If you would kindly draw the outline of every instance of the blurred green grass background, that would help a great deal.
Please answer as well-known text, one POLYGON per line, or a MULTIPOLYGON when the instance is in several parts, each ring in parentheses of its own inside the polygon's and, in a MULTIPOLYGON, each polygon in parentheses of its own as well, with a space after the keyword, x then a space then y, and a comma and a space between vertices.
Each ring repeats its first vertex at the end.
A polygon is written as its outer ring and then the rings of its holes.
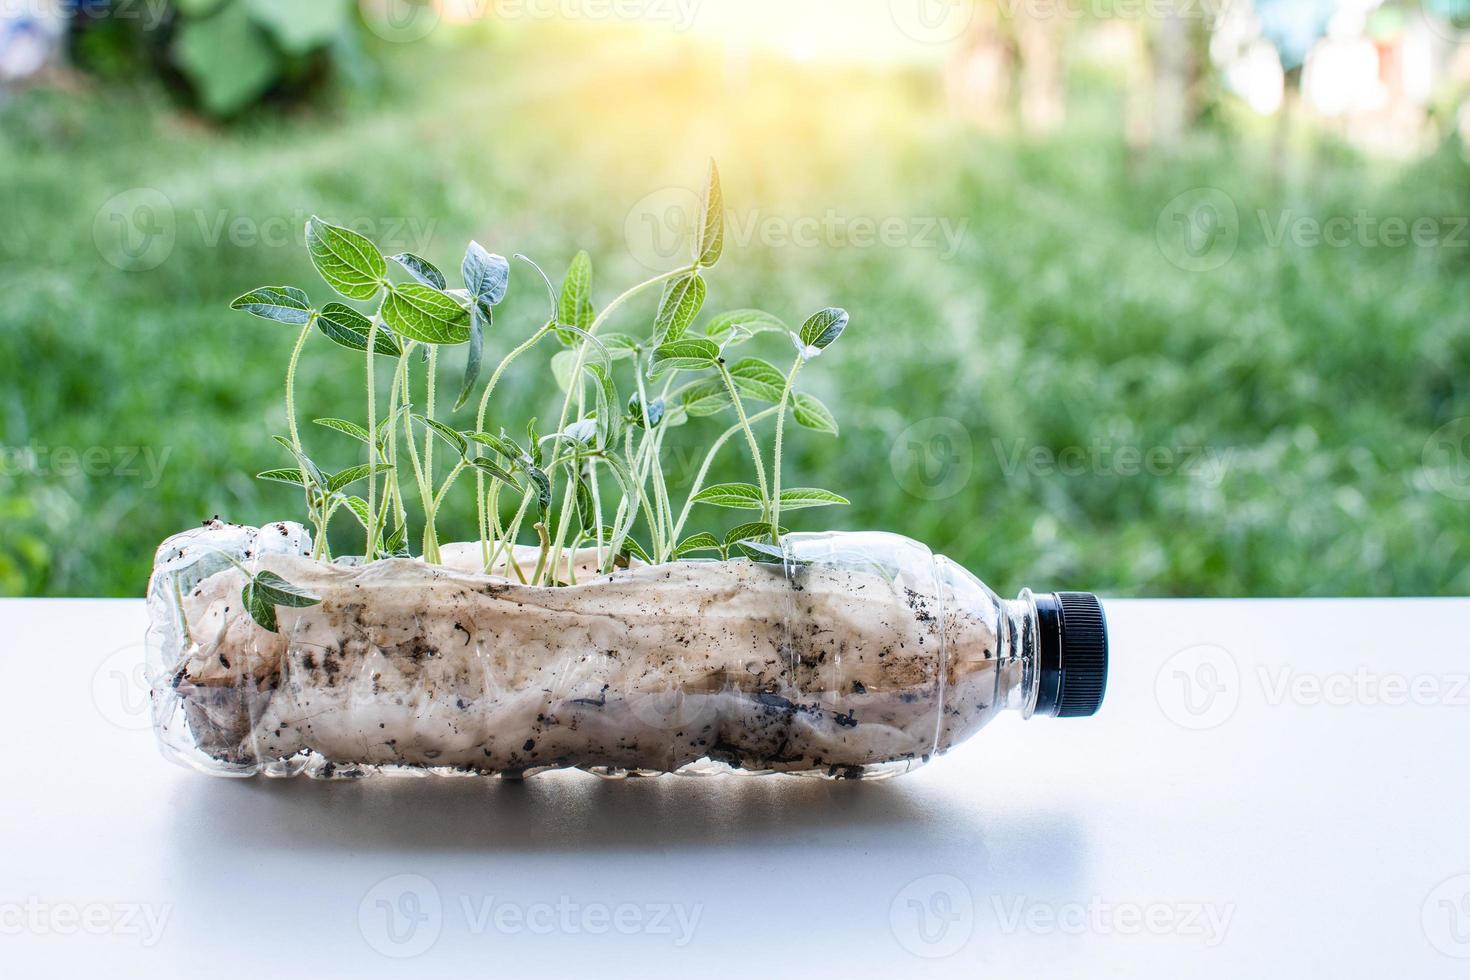
MULTIPOLYGON (((801 431, 792 442, 790 484, 827 486, 852 498, 852 508, 793 514, 794 527, 882 528, 914 536, 970 567, 999 589, 1074 587, 1121 595, 1449 594, 1470 591, 1470 525, 1464 499, 1441 492, 1430 435, 1470 411, 1470 248, 1279 244, 1268 234, 1281 217, 1470 215, 1470 173, 1456 145, 1413 164, 1378 164, 1321 138, 1277 171, 1267 136, 1243 126, 1200 132, 1169 157, 1136 156, 1124 146, 1119 99, 1103 86, 1080 85, 1072 125, 1045 141, 981 135, 950 117, 937 79, 923 73, 759 60, 740 66, 608 42, 570 53, 554 41, 413 47, 385 66, 388 89, 219 130, 130 93, 29 91, 0 108, 0 594, 139 596, 160 540, 213 514, 246 524, 302 516, 296 494, 251 475, 284 462, 269 436, 285 429, 280 386, 292 332, 228 311, 229 300, 257 284, 296 284, 327 301, 299 240, 307 214, 375 230, 384 249, 411 249, 453 269, 470 237, 501 253, 526 252, 556 276, 579 247, 593 253, 599 303, 647 275, 633 240, 648 196, 697 185, 708 156, 719 159, 734 220, 790 229, 800 218, 895 219, 911 232, 908 242, 791 244, 757 234, 732 246, 713 275, 707 312, 756 305, 795 322, 828 303, 851 310, 850 332, 803 377, 843 422, 838 441, 801 431), (1173 199, 1199 188, 1218 188, 1238 211, 1239 243, 1221 267, 1191 272, 1172 261, 1156 227, 1173 199), (109 222, 117 196, 165 203, 175 231, 163 262, 142 272, 117 268, 109 222), (929 221, 965 228, 955 247, 920 240, 929 221), (1155 472, 1131 472, 1126 456, 1154 451, 1155 472)), ((341 349, 313 343, 300 375, 302 416, 360 416, 360 363, 341 349)), ((503 387, 491 416, 509 429, 556 414, 546 346, 503 387)), ((517 267, 487 355, 495 359, 545 319, 544 290, 517 267)), ((440 521, 446 540, 473 535, 472 494, 459 495, 440 521)), ((311 438, 323 464, 347 465, 351 448, 324 432, 311 438)), ((653 314, 651 298, 630 308, 613 329, 641 332, 653 314)), ((735 451, 724 454, 715 479, 749 479, 735 451)), ((459 354, 445 357, 445 378, 457 379, 459 354)))

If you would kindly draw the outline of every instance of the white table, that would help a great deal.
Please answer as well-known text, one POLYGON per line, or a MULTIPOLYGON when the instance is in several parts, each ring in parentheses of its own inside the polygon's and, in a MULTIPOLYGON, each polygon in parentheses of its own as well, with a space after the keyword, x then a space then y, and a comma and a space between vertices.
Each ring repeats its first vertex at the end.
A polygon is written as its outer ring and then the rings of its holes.
POLYGON ((431 778, 352 783, 210 779, 162 761, 147 728, 139 670, 144 611, 138 601, 0 601, 4 670, 0 691, 8 779, 0 811, 0 974, 9 977, 367 977, 404 969, 441 976, 918 977, 1466 977, 1470 960, 1470 601, 1110 602, 1115 665, 1104 713, 1081 721, 1005 719, 922 771, 881 784, 830 783, 784 778, 655 779, 612 783, 572 772, 515 783, 431 778))

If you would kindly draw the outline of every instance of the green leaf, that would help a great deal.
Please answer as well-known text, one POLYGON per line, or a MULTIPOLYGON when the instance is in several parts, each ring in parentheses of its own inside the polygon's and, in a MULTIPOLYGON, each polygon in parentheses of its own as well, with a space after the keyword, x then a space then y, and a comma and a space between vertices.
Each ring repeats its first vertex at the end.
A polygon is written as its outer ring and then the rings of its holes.
POLYGON ((417 283, 391 287, 382 308, 384 320, 397 334, 422 343, 438 345, 455 345, 467 342, 472 332, 470 311, 452 297, 441 291, 417 283))
POLYGON ((355 483, 374 475, 390 471, 394 468, 386 464, 376 464, 372 466, 365 464, 360 464, 345 469, 329 477, 326 489, 330 492, 338 492, 355 483))
POLYGON ((252 619, 261 627, 271 633, 279 633, 278 623, 274 605, 267 601, 260 593, 253 577, 244 587, 241 594, 242 602, 252 619))
POLYGON ((392 260, 404 268, 420 284, 439 290, 445 290, 447 286, 447 280, 441 271, 429 261, 412 253, 405 252, 390 257, 392 260))
POLYGON ((407 526, 403 524, 398 526, 384 543, 382 549, 383 554, 393 557, 410 557, 406 546, 407 526))
POLYGON ((839 434, 839 427, 835 417, 825 404, 813 396, 803 393, 797 393, 793 399, 793 409, 796 422, 803 427, 835 436, 839 434))
POLYGON ((625 557, 630 555, 637 558, 645 564, 650 565, 654 564, 653 560, 643 548, 639 545, 637 541, 630 536, 624 539, 622 549, 622 553, 625 557))
POLYGON ((313 313, 308 296, 304 291, 294 287, 261 287, 242 295, 231 303, 232 309, 244 311, 258 317, 296 326, 303 326, 309 322, 313 313))
POLYGON ((322 599, 304 588, 295 585, 271 571, 261 571, 254 578, 257 591, 274 605, 292 608, 304 608, 321 603, 322 599))
POLYGON ((526 430, 529 448, 528 457, 536 467, 541 467, 543 460, 542 452, 538 435, 537 425, 538 419, 533 418, 528 421, 526 430))
POLYGON ((610 371, 600 364, 587 364, 585 370, 593 377, 597 408, 597 422, 601 445, 606 446, 615 444, 620 434, 620 414, 615 408, 618 404, 618 395, 615 383, 610 371))
POLYGON ((711 159, 701 212, 699 234, 696 244, 696 263, 703 267, 711 267, 717 263, 723 252, 724 240, 724 201, 718 169, 715 162, 711 159))
POLYGON ((522 489, 512 474, 489 457, 485 456, 479 456, 469 460, 470 465, 505 483, 518 492, 522 489))
POLYGON ((817 488, 791 488, 782 490, 780 497, 781 509, 787 510, 836 505, 847 505, 851 502, 845 498, 826 490, 817 488))
POLYGON ((402 346, 392 331, 380 323, 376 332, 372 332, 372 321, 357 310, 340 303, 330 303, 319 314, 315 323, 323 334, 339 346, 359 352, 366 352, 369 334, 373 335, 375 353, 396 358, 402 354, 402 346))
POLYGON ((613 361, 636 357, 640 347, 636 339, 626 334, 615 333, 602 336, 602 342, 613 361))
POLYGON ((191 84, 205 110, 218 118, 233 115, 263 95, 279 77, 282 65, 268 38, 251 20, 245 7, 240 4, 231 4, 213 16, 187 20, 181 24, 173 44, 173 60, 191 84))
POLYGON ((371 444, 372 440, 365 428, 350 421, 336 418, 321 418, 313 420, 315 424, 341 432, 365 444, 371 444))
POLYGON ((477 298, 471 304, 471 331, 469 339, 466 366, 461 388, 453 407, 454 411, 460 409, 467 401, 478 383, 482 368, 485 332, 492 324, 490 307, 477 298))
POLYGON ((751 484, 733 483, 714 485, 704 489, 694 496, 694 502, 736 509, 746 509, 761 510, 764 506, 764 499, 759 489, 751 484))
POLYGON ((736 388, 744 395, 759 400, 772 403, 779 402, 785 389, 786 379, 779 370, 768 362, 758 358, 746 358, 737 362, 728 369, 736 388))
MULTIPOLYGON (((564 280, 558 307, 558 326, 574 326, 587 330, 593 321, 593 309, 590 296, 591 292, 592 266, 590 255, 584 250, 577 253, 570 266, 564 280)), ((574 336, 558 328, 557 333, 563 344, 570 346, 575 342, 574 336)))
POLYGON ((504 257, 489 252, 477 242, 471 241, 462 263, 461 272, 465 287, 472 297, 484 300, 492 306, 498 304, 503 300, 508 289, 509 265, 504 257))
POLYGON ((576 483, 575 498, 577 515, 581 529, 591 529, 597 526, 597 518, 594 500, 589 484, 579 472, 576 476, 576 483))
POLYGON ((255 475, 260 480, 283 483, 300 487, 306 486, 300 468, 283 469, 266 470, 255 475))
POLYGON ((386 262, 380 251, 365 237, 350 230, 328 224, 314 215, 307 224, 306 235, 308 249, 314 266, 325 281, 340 294, 349 299, 364 301, 374 299, 385 282, 386 262))
MULTIPOLYGON (((635 425, 641 428, 645 426, 645 415, 640 395, 635 393, 630 397, 627 407, 629 416, 635 425)), ((647 428, 656 428, 664 418, 666 409, 663 399, 657 398, 651 401, 647 415, 647 428)))
POLYGON ((681 403, 685 411, 692 417, 702 417, 716 414, 733 405, 733 401, 722 379, 715 377, 701 379, 684 389, 681 398, 681 403))
POLYGON ((696 272, 677 278, 666 287, 654 325, 653 338, 655 345, 678 341, 683 337, 704 304, 707 293, 707 285, 702 277, 696 272))
POLYGON ((668 370, 699 370, 716 366, 720 355, 719 349, 712 341, 696 338, 688 338, 659 345, 654 351, 650 368, 650 375, 654 376, 668 370))
POLYGON ((456 453, 461 459, 467 455, 468 447, 467 437, 449 426, 437 420, 414 414, 413 419, 439 435, 456 453))
POLYGON ((553 377, 560 389, 565 392, 571 389, 579 353, 575 350, 561 350, 552 356, 550 365, 553 377))
MULTIPOLYGON (((770 522, 752 522, 739 525, 729 531, 726 535, 723 543, 727 549, 742 541, 758 540, 764 538, 769 539, 772 530, 770 522)), ((781 528, 780 533, 785 534, 787 529, 781 528)))
POLYGON ((357 520, 365 531, 369 528, 371 513, 366 501, 356 496, 341 497, 342 503, 357 520))
POLYGON ((743 309, 724 313, 711 320, 705 327, 705 335, 718 343, 723 343, 726 337, 738 331, 742 331, 749 336, 767 332, 789 332, 789 327, 778 317, 764 311, 753 309, 743 309))
POLYGON ((305 470, 309 478, 318 486, 325 487, 326 483, 326 478, 319 466, 302 452, 298 451, 288 440, 280 436, 275 436, 274 439, 288 451, 297 461, 300 467, 305 470))
POLYGON ((503 435, 496 435, 486 432, 465 433, 468 439, 492 449, 508 460, 513 461, 517 460, 522 454, 521 450, 510 440, 503 435))
POLYGON ((686 554, 702 551, 714 551, 723 553, 723 547, 720 541, 708 532, 700 532, 685 539, 676 546, 673 553, 673 558, 678 558, 686 554))
POLYGON ((795 560, 790 557, 781 546, 754 540, 743 540, 734 545, 748 558, 759 563, 772 564, 810 564, 810 561, 795 560))
POLYGON ((539 463, 525 467, 527 475, 536 488, 538 505, 538 513, 541 521, 545 522, 549 512, 552 500, 552 489, 548 475, 541 469, 539 463))
POLYGON ((838 308, 827 308, 811 316, 803 325, 800 332, 800 342, 809 350, 819 352, 831 345, 845 330, 849 322, 849 314, 845 310, 838 308))

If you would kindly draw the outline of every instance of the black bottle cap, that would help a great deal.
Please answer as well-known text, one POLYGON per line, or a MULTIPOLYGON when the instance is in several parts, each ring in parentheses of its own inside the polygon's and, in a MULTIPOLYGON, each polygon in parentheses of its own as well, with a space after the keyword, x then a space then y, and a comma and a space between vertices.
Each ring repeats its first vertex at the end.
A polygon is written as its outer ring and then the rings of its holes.
POLYGON ((1035 713, 1063 718, 1092 716, 1099 710, 1105 695, 1108 670, 1108 642, 1106 622, 1101 604, 1096 596, 1088 593, 1061 592, 1035 595, 1038 619, 1040 665, 1039 690, 1035 713))

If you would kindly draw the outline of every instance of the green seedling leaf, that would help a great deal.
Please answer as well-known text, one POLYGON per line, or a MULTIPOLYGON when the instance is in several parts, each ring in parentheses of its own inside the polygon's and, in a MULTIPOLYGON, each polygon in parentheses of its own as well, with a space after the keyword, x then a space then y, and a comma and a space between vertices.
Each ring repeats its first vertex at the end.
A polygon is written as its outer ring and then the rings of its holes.
POLYGON ((723 252, 724 240, 724 201, 718 169, 715 162, 711 159, 703 200, 695 259, 698 266, 711 267, 717 263, 723 252))
POLYGON ((434 265, 427 260, 412 253, 405 252, 392 256, 392 260, 404 268, 418 283, 440 291, 447 289, 447 280, 441 271, 434 265))
POLYGON ((372 440, 366 429, 359 425, 350 421, 336 418, 320 418, 312 421, 316 424, 343 433, 365 444, 371 444, 372 440))
POLYGON ((684 339, 659 345, 654 351, 649 373, 652 378, 668 370, 701 370, 717 366, 720 355, 719 348, 709 340, 694 338, 684 339))
POLYGON ((543 463, 543 456, 538 434, 537 425, 538 419, 533 418, 528 422, 526 430, 529 448, 528 458, 535 467, 540 467, 543 463))
POLYGON ((520 458, 524 453, 511 441, 502 434, 496 435, 486 432, 465 433, 468 439, 479 444, 489 447, 507 460, 513 462, 520 458))
POLYGON ((666 287, 654 325, 653 340, 655 345, 678 341, 683 337, 704 304, 707 293, 707 284, 697 271, 674 280, 666 287))
POLYGON ((579 251, 572 262, 565 277, 557 309, 557 334, 563 345, 572 346, 575 342, 575 335, 565 330, 567 326, 577 327, 585 331, 593 321, 593 309, 591 298, 592 265, 590 255, 585 251, 579 251))
MULTIPOLYGON (((598 419, 587 418, 573 422, 560 434, 561 438, 583 445, 590 443, 598 433, 598 419)), ((556 437, 547 436, 548 439, 556 437)))
POLYGON ((384 543, 381 551, 389 557, 410 557, 406 544, 407 526, 403 524, 398 526, 384 543))
POLYGON ((572 387, 578 354, 576 350, 562 350, 554 354, 551 359, 551 368, 553 376, 559 388, 563 391, 569 391, 572 387))
POLYGON ((703 417, 717 414, 734 404, 722 378, 704 378, 685 388, 681 396, 681 405, 688 415, 695 417, 703 417))
POLYGON ((597 407, 597 420, 601 445, 606 446, 615 444, 620 434, 620 414, 613 409, 618 403, 618 393, 610 369, 596 363, 586 365, 586 370, 594 378, 597 407))
POLYGON ((262 596, 256 586, 253 577, 244 587, 241 594, 243 604, 254 622, 270 633, 279 633, 278 624, 275 607, 262 596))
POLYGON ((577 516, 579 521, 580 529, 590 529, 597 526, 597 518, 594 500, 590 486, 584 477, 579 472, 576 476, 576 485, 575 496, 577 516))
POLYGON ((783 490, 780 495, 781 509, 792 510, 803 508, 851 504, 849 500, 827 490, 816 488, 793 488, 783 490))
POLYGON ((827 308, 811 316, 803 325, 800 331, 798 348, 805 359, 811 359, 831 345, 845 330, 849 322, 849 314, 845 310, 838 308, 827 308))
POLYGON ((278 632, 275 607, 302 608, 318 604, 322 602, 321 598, 269 571, 261 571, 252 578, 242 591, 242 600, 253 619, 264 628, 271 632, 278 632))
POLYGON ((720 541, 708 532, 702 532, 685 538, 675 548, 672 556, 676 559, 684 555, 701 551, 714 551, 723 554, 724 549, 720 541))
POLYGON ((626 334, 615 333, 602 336, 602 343, 613 361, 636 357, 640 349, 639 345, 636 339, 626 334))
POLYGON ((360 464, 345 469, 329 477, 326 488, 328 492, 338 492, 355 483, 374 475, 389 471, 394 468, 385 464, 376 464, 372 466, 365 464, 360 464))
POLYGON ((625 558, 629 556, 635 557, 647 565, 653 565, 653 560, 643 548, 639 545, 637 541, 630 536, 625 538, 622 548, 622 554, 625 558))
POLYGON ((836 436, 839 434, 839 426, 832 412, 816 397, 803 393, 797 393, 793 400, 793 409, 796 422, 803 427, 836 436))
POLYGON ((778 317, 764 311, 753 309, 743 309, 723 313, 712 320, 705 326, 705 333, 708 338, 722 344, 737 331, 747 337, 767 332, 789 332, 789 327, 778 317))
MULTIPOLYGON (((628 416, 634 425, 641 428, 645 426, 645 416, 640 396, 637 392, 630 397, 628 404, 628 416)), ((651 401, 647 415, 647 428, 655 428, 664 420, 666 407, 663 399, 659 398, 651 401)))
MULTIPOLYGON (((340 303, 332 303, 323 308, 317 318, 316 323, 320 331, 333 342, 345 348, 360 352, 366 352, 368 338, 372 331, 372 321, 357 310, 340 303)), ((374 336, 374 351, 378 354, 394 357, 402 356, 402 348, 398 339, 390 329, 380 324, 374 336)))
POLYGON ((260 287, 237 298, 231 305, 232 309, 244 311, 258 317, 290 325, 303 326, 310 322, 313 313, 308 296, 304 291, 293 287, 260 287))
POLYGON ((544 523, 549 513, 552 500, 552 489, 548 475, 541 469, 539 462, 525 467, 527 475, 536 488, 538 505, 538 513, 541 520, 544 523))
POLYGON ((468 461, 471 465, 494 478, 503 482, 518 492, 522 489, 520 485, 511 473, 488 456, 478 456, 468 461))
POLYGON ((482 368, 485 332, 493 325, 491 307, 477 297, 471 305, 471 327, 465 373, 460 392, 453 407, 456 411, 463 407, 478 383, 482 368))
POLYGON ((282 483, 300 487, 306 487, 299 467, 292 469, 275 469, 257 473, 257 478, 266 481, 282 483))
MULTIPOLYGON (((739 525, 729 531, 724 538, 723 546, 727 549, 743 541, 770 539, 772 529, 769 522, 752 522, 739 525)), ((786 528, 780 528, 779 533, 783 534, 787 533, 786 528)))
POLYGON ((431 430, 442 438, 456 453, 461 458, 466 457, 468 450, 468 442, 467 437, 449 426, 437 420, 414 414, 413 419, 431 430))
POLYGON ((781 399, 785 386, 786 380, 779 370, 768 362, 758 358, 746 358, 737 362, 728 369, 736 388, 744 395, 764 402, 775 403, 781 399))
POLYGON ((304 469, 311 480, 319 487, 325 487, 326 479, 321 468, 302 452, 297 451, 290 441, 280 436, 272 437, 289 452, 297 461, 300 467, 304 469))
POLYGON ((508 289, 509 263, 504 257, 489 252, 478 243, 471 241, 462 263, 461 272, 465 287, 471 296, 492 306, 499 304, 504 298, 508 289))
POLYGON ((449 295, 434 288, 415 283, 391 287, 382 307, 382 314, 387 325, 401 336, 426 344, 455 345, 468 342, 472 332, 470 311, 449 295))
POLYGON ((761 510, 764 506, 764 499, 759 489, 753 485, 740 483, 712 485, 700 491, 693 499, 697 503, 704 503, 727 508, 761 510))
POLYGON ((806 564, 806 562, 790 559, 782 547, 765 542, 754 540, 744 540, 735 543, 734 547, 739 549, 745 556, 753 561, 765 564, 806 564))
POLYGON ((311 259, 319 274, 337 292, 348 299, 366 301, 373 299, 386 283, 386 262, 380 251, 365 237, 347 229, 331 225, 314 216, 307 224, 306 240, 311 259))
POLYGON ((342 503, 366 531, 369 526, 371 513, 366 501, 357 496, 340 497, 342 503))

